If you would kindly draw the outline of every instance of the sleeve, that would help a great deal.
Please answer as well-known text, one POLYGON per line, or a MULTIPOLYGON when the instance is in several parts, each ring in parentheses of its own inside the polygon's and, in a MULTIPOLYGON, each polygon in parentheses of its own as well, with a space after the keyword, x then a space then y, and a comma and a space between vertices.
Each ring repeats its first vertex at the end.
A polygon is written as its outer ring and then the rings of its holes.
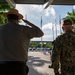
POLYGON ((53 45, 52 58, 52 66, 54 69, 54 73, 58 73, 59 72, 59 68, 60 58, 60 50, 61 52, 60 48, 61 50, 60 46, 61 48, 59 38, 58 40, 56 39, 53 44, 53 45))
POLYGON ((27 36, 30 38, 36 37, 40 37, 43 36, 43 33, 41 29, 37 27, 38 28, 32 28, 27 26, 24 28, 24 32, 26 32, 27 36))

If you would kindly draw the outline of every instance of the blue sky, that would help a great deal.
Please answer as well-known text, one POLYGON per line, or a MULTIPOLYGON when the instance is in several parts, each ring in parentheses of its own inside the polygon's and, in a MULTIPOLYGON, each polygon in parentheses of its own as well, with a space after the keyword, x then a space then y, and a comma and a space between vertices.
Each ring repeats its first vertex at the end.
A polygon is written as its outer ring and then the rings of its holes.
MULTIPOLYGON (((42 17, 42 29, 44 33, 44 36, 42 38, 43 41, 53 41, 59 34, 60 36, 60 24, 59 21, 61 16, 61 19, 65 17, 67 14, 67 12, 71 12, 73 8, 74 10, 75 8, 74 6, 67 6, 61 5, 63 6, 55 5, 51 5, 46 9, 43 8, 47 5, 43 4, 45 5, 25 5, 27 4, 23 5, 24 4, 20 5, 22 4, 18 5, 20 4, 16 5, 16 9, 18 9, 20 13, 24 16, 24 19, 28 18, 26 19, 28 20, 37 26, 41 28, 41 15, 42 17), (53 33, 52 26, 54 29, 54 36, 53 33), (57 25, 57 32, 56 30, 55 26, 56 27, 57 25)), ((31 40, 37 41, 41 41, 41 38, 35 38, 31 40)), ((22 22, 21 24, 27 25, 26 24, 22 22)))

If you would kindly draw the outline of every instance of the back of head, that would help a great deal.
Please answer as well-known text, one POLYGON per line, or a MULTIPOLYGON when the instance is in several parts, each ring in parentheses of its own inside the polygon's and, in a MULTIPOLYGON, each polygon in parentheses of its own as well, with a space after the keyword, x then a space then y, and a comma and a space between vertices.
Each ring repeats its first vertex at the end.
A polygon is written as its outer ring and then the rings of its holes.
POLYGON ((65 30, 65 32, 73 29, 72 22, 70 19, 67 19, 63 21, 62 28, 64 32, 65 30))
POLYGON ((8 20, 18 20, 18 16, 13 14, 8 14, 10 15, 7 15, 8 20))
POLYGON ((63 22, 63 26, 68 25, 72 25, 72 21, 69 19, 65 19, 63 22))
POLYGON ((7 16, 11 14, 12 17, 12 14, 18 16, 18 18, 19 20, 23 18, 23 17, 19 12, 17 9, 12 9, 14 8, 10 9, 8 12, 3 13, 3 15, 6 19, 7 18, 9 17, 7 16))

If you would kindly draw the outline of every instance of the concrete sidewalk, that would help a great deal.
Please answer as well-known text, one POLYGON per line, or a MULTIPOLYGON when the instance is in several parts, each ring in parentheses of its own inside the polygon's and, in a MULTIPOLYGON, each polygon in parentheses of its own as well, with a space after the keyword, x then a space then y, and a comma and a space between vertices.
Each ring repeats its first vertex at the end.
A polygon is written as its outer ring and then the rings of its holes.
POLYGON ((50 55, 47 51, 45 55, 43 52, 35 51, 30 51, 28 56, 29 56, 28 60, 29 59, 28 61, 29 71, 28 75, 54 75, 54 70, 50 68, 47 67, 51 64, 50 57, 50 55))

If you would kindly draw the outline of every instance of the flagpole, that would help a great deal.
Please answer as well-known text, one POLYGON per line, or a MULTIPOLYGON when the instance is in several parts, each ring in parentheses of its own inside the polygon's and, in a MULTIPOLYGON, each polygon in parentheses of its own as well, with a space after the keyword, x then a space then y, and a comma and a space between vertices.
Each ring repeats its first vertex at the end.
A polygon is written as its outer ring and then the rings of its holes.
MULTIPOLYGON (((41 36, 41 50, 42 52, 42 47, 43 45, 42 40, 43 40, 41 36)), ((41 17, 41 31, 42 29, 42 15, 41 17)))
POLYGON ((56 38, 57 36, 57 24, 55 19, 55 24, 56 34, 56 38))
POLYGON ((61 15, 59 15, 59 19, 60 29, 60 35, 61 33, 61 15))
POLYGON ((54 41, 54 23, 52 26, 53 38, 54 41))

